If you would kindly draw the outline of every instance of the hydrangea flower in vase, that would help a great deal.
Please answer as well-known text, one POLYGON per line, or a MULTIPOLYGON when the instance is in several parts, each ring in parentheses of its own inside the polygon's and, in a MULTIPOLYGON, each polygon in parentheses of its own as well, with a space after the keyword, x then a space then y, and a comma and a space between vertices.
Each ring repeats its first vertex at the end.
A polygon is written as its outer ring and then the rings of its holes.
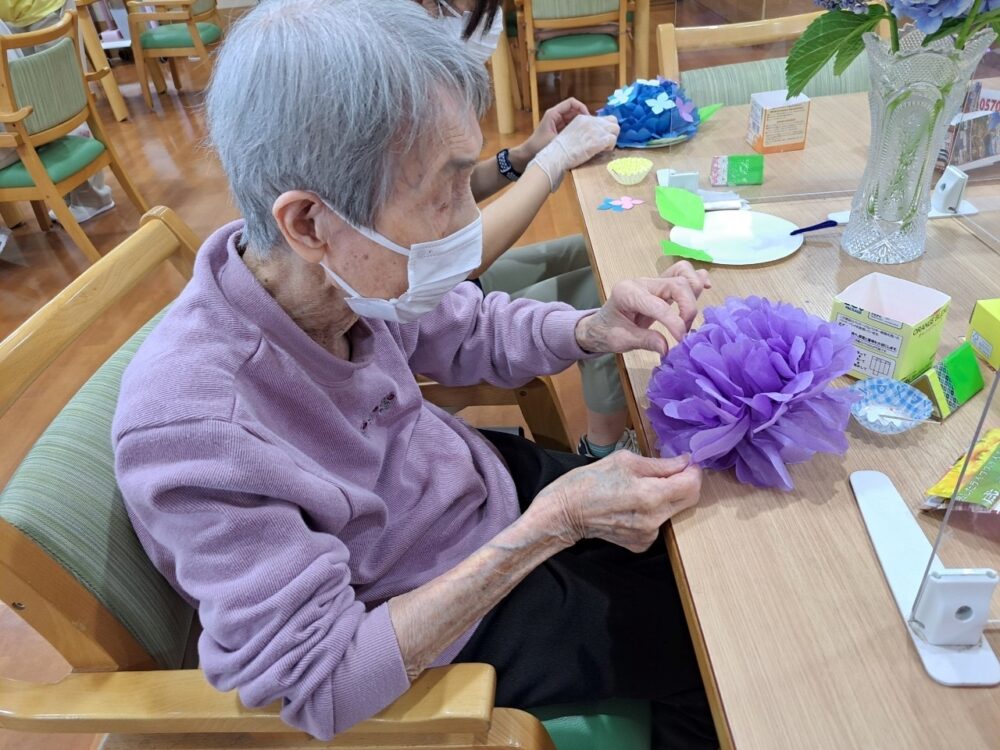
POLYGON ((841 240, 842 248, 853 257, 876 263, 904 263, 923 255, 934 165, 949 124, 962 106, 970 80, 979 62, 1000 31, 1000 0, 887 0, 888 8, 855 0, 815 0, 828 11, 811 23, 789 53, 786 68, 788 96, 796 96, 822 67, 833 58, 835 74, 840 74, 864 51, 869 59, 871 134, 867 167, 853 201, 850 219, 841 240), (883 22, 888 28, 887 39, 874 33, 883 22), (899 19, 911 19, 914 25, 900 30, 899 19))

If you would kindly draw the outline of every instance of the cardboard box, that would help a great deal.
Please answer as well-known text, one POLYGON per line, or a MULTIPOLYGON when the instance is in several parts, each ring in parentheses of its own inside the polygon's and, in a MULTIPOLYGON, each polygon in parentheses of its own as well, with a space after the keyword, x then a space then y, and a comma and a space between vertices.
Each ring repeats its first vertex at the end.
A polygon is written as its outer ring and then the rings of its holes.
POLYGON ((872 273, 850 285, 835 297, 831 320, 852 329, 858 354, 854 367, 848 374, 859 379, 870 377, 888 377, 908 382, 927 371, 933 364, 951 299, 939 291, 881 273, 872 273))
POLYGON ((809 98, 803 94, 787 100, 787 89, 753 94, 751 98, 749 119, 746 140, 757 152, 765 154, 805 149, 810 103, 809 98))
POLYGON ((986 362, 995 370, 1000 369, 1000 298, 977 301, 970 322, 966 338, 978 356, 986 362))
POLYGON ((967 341, 947 355, 943 360, 915 379, 912 385, 930 398, 935 416, 941 419, 946 418, 983 389, 984 383, 978 361, 971 346, 967 341))

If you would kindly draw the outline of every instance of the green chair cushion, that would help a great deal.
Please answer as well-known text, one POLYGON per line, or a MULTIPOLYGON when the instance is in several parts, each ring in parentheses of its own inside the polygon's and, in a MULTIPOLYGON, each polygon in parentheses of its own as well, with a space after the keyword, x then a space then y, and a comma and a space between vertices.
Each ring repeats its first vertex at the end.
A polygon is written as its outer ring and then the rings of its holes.
MULTIPOLYGON (((681 83, 686 93, 696 104, 703 105, 718 103, 729 105, 748 104, 752 93, 785 89, 785 57, 779 57, 743 63, 739 63, 685 71, 681 72, 681 83)), ((826 65, 807 86, 804 93, 811 97, 867 91, 869 87, 868 67, 866 57, 862 55, 840 76, 833 75, 833 61, 826 65)))
MULTIPOLYGON (((172 23, 149 29, 141 33, 140 38, 141 46, 146 49, 160 49, 194 47, 194 43, 187 25, 183 23, 172 23)), ((221 39, 222 31, 218 25, 208 22, 197 22, 196 27, 203 44, 211 44, 221 39)))
POLYGON ((618 53, 618 42, 615 37, 605 34, 572 34, 551 38, 538 43, 537 56, 538 61, 571 59, 618 53))
MULTIPOLYGON (((69 135, 38 148, 38 154, 52 182, 57 183, 77 173, 98 158, 105 150, 104 144, 94 138, 69 135)), ((34 183, 23 163, 19 161, 0 170, 0 188, 18 188, 33 187, 34 183)))
POLYGON ((194 613, 153 566, 134 533, 116 482, 111 437, 111 425, 117 402, 122 374, 145 338, 164 313, 159 314, 135 334, 88 380, 41 435, 0 496, 0 516, 36 543, 84 585, 164 668, 180 668, 194 613))
POLYGON ((564 704, 535 708, 528 711, 542 722, 558 750, 603 750, 610 747, 616 750, 649 750, 651 737, 650 705, 648 701, 614 699, 564 704))

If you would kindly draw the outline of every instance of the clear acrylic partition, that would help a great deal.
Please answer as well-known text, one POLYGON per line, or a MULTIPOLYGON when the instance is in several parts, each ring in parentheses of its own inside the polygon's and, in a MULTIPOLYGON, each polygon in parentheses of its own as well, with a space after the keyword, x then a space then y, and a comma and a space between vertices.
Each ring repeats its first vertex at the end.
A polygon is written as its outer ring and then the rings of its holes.
POLYGON ((939 481, 924 500, 919 520, 934 549, 933 557, 925 561, 924 575, 909 620, 912 628, 932 644, 943 645, 963 653, 971 644, 963 642, 979 623, 985 621, 985 638, 1000 657, 1000 592, 994 591, 1000 569, 1000 396, 997 392, 1000 377, 980 362, 985 388, 940 425, 921 425, 921 429, 948 430, 950 420, 956 420, 961 429, 953 431, 941 443, 951 445, 958 439, 962 456, 936 451, 927 458, 940 468, 931 473, 939 481), (948 639, 955 639, 957 643, 947 644, 948 639))

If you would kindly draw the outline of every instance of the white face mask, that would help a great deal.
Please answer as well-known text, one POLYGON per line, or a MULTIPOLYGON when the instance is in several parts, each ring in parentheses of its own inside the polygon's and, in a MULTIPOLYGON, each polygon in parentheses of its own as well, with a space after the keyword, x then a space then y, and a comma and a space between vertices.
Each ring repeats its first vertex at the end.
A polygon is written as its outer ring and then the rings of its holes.
MULTIPOLYGON (((501 7, 496 13, 490 28, 484 35, 478 27, 465 42, 469 51, 484 64, 491 58, 499 43, 500 36, 504 31, 503 11, 501 7)), ((469 18, 471 11, 460 12, 445 0, 438 0, 440 11, 440 19, 452 29, 456 38, 461 40, 469 18)))
MULTIPOLYGON (((398 299, 364 298, 323 262, 320 262, 329 276, 348 296, 346 301, 351 310, 361 317, 404 323, 411 322, 437 307, 442 299, 482 263, 483 234, 481 213, 477 210, 477 217, 473 222, 445 238, 414 244, 408 250, 372 229, 351 224, 353 229, 370 240, 392 251, 407 257, 408 288, 398 299)), ((338 212, 327 204, 339 216, 338 212)))

